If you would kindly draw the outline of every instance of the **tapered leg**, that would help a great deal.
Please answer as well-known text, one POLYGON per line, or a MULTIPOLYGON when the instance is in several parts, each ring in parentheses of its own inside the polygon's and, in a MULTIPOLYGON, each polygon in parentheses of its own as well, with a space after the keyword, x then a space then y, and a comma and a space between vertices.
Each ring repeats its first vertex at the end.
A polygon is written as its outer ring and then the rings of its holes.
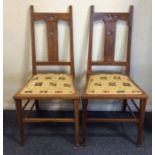
POLYGON ((142 144, 142 133, 144 120, 145 114, 146 100, 147 99, 144 99, 140 100, 140 113, 138 127, 138 131, 137 142, 137 146, 141 146, 142 144))
POLYGON ((35 100, 34 104, 35 103, 36 110, 38 113, 40 109, 39 106, 39 102, 40 101, 36 100, 35 100))
POLYGON ((16 109, 17 117, 19 128, 20 140, 20 144, 23 145, 24 143, 24 125, 23 121, 22 108, 22 101, 20 100, 15 100, 16 109))
POLYGON ((126 111, 127 99, 124 99, 122 105, 122 111, 126 111))
POLYGON ((83 137, 82 135, 83 139, 83 144, 86 145, 87 135, 87 112, 88 100, 86 99, 84 100, 82 100, 82 123, 83 137))
POLYGON ((77 147, 81 146, 80 145, 80 136, 79 123, 79 105, 78 100, 74 100, 74 117, 75 131, 75 142, 77 147))

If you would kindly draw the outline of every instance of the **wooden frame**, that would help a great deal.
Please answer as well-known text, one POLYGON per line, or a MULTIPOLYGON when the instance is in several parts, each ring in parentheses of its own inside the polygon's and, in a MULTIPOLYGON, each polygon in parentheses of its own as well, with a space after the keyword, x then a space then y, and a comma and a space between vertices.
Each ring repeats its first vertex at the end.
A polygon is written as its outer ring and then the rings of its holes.
MULTIPOLYGON (((32 57, 32 71, 33 75, 37 74, 37 66, 52 65, 58 65, 69 66, 72 77, 73 83, 75 88, 75 83, 74 78, 75 78, 74 67, 74 59, 73 52, 74 54, 73 41, 73 36, 72 15, 72 6, 69 6, 69 13, 50 13, 34 12, 33 6, 30 6, 31 20, 31 29, 32 57), (42 20, 46 22, 47 28, 48 51, 48 61, 46 62, 41 62, 36 60, 35 36, 34 29, 34 25, 36 21, 41 20, 42 20), (64 20, 69 23, 70 37, 70 60, 69 62, 61 61, 58 60, 58 37, 57 22, 60 20, 64 20), (54 42, 54 46, 51 45, 51 42, 54 42)), ((57 122, 62 122, 67 123, 71 122, 74 123, 75 127, 75 140, 76 146, 80 146, 79 139, 79 105, 78 100, 79 102, 79 97, 78 93, 75 89, 75 93, 73 94, 65 94, 49 95, 51 94, 45 95, 46 94, 41 95, 20 94, 20 91, 16 93, 14 97, 16 108, 18 122, 19 126, 20 138, 20 143, 24 145, 24 124, 27 123, 36 123, 57 122), (32 110, 35 105, 37 111, 39 111, 39 101, 42 100, 50 100, 55 99, 64 99, 71 100, 73 101, 74 109, 74 118, 39 118, 29 117, 29 115, 24 116, 23 112, 28 104, 30 100, 34 100, 34 103, 30 109, 30 111, 32 110), (23 106, 23 100, 27 100, 27 101, 23 106)))
POLYGON ((88 62, 86 84, 84 91, 82 95, 82 114, 83 136, 83 143, 86 144, 87 134, 87 123, 90 122, 96 122, 94 123, 101 122, 134 122, 137 124, 138 132, 137 142, 137 146, 140 146, 142 143, 142 129, 144 121, 145 109, 147 99, 147 95, 146 94, 139 86, 135 84, 131 78, 130 79, 142 92, 142 94, 110 94, 88 94, 87 95, 86 90, 88 83, 89 76, 93 74, 92 67, 93 66, 102 66, 106 65, 111 66, 122 66, 126 67, 126 69, 125 74, 129 76, 130 74, 130 60, 131 42, 132 22, 133 10, 133 6, 130 6, 130 12, 128 13, 115 13, 107 12, 109 13, 98 12, 94 12, 94 6, 91 6, 90 15, 90 30, 89 41, 88 58, 88 62), (88 99, 118 99, 123 101, 122 104, 122 110, 125 111, 126 107, 128 108, 131 113, 133 118, 88 118, 87 115, 88 99), (128 35, 127 54, 127 58, 125 62, 123 61, 115 61, 114 58, 115 36, 116 28, 116 24, 118 20, 124 20, 127 22, 128 26, 128 35), (94 61, 92 60, 93 30, 93 22, 98 20, 100 20, 104 21, 105 25, 105 35, 104 56, 104 61, 94 61), (136 117, 134 113, 132 112, 130 107, 128 104, 128 100, 130 100, 139 112, 139 117, 136 117), (138 107, 136 103, 135 104, 134 99, 138 99, 140 102, 140 107, 138 107))

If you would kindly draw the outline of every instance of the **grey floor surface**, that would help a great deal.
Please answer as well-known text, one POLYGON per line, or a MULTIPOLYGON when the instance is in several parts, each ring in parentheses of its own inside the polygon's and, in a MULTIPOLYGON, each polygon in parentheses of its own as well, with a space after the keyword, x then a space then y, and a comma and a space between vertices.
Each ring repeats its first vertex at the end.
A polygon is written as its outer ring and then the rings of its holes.
MULTIPOLYGON (((138 148, 135 144, 137 132, 135 124, 115 123, 90 124, 89 123, 88 130, 88 142, 86 147, 82 146, 78 148, 74 146, 74 129, 72 124, 49 124, 51 123, 45 124, 27 124, 25 127, 25 146, 20 146, 18 142, 18 128, 17 124, 15 111, 4 111, 4 117, 3 121, 4 125, 4 135, 3 140, 4 148, 4 155, 152 155, 152 144, 151 115, 150 113, 146 114, 143 138, 143 146, 138 148)), ((59 115, 65 115, 64 113, 59 115)), ((41 115, 46 115, 45 113, 41 115)))

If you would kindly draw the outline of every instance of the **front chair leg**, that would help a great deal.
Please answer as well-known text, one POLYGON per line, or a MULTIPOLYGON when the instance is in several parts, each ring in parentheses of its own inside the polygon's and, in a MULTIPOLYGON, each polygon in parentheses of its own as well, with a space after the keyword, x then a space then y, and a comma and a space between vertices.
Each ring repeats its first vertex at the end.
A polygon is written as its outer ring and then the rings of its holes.
POLYGON ((87 112, 88 100, 86 99, 84 100, 82 100, 82 122, 83 136, 82 135, 83 139, 83 145, 86 145, 87 137, 87 112))
POLYGON ((80 135, 79 124, 79 105, 78 100, 74 100, 74 117, 75 131, 75 142, 77 147, 81 146, 80 145, 80 141, 79 143, 80 140, 80 136, 79 138, 80 135))
POLYGON ((22 106, 22 101, 20 100, 15 100, 16 109, 17 117, 19 128, 20 140, 20 144, 23 145, 24 145, 24 125, 23 121, 22 106))
POLYGON ((141 146, 142 144, 142 133, 144 121, 145 114, 146 100, 147 99, 144 99, 140 100, 140 109, 139 113, 140 111, 138 126, 138 131, 137 142, 137 146, 141 146))

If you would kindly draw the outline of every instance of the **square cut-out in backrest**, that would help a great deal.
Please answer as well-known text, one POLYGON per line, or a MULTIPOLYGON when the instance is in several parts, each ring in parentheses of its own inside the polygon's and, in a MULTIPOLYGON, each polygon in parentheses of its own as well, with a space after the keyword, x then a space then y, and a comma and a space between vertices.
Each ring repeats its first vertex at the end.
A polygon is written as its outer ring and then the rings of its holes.
POLYGON ((91 6, 90 23, 89 47, 88 62, 88 70, 87 74, 91 74, 93 65, 99 65, 120 66, 125 66, 126 68, 126 74, 129 74, 130 70, 130 54, 131 38, 132 18, 133 6, 130 7, 130 12, 128 13, 118 12, 114 13, 109 12, 103 13, 105 12, 94 12, 94 6, 91 6), (104 34, 102 34, 103 44, 102 42, 99 38, 95 37, 94 31, 94 25, 99 21, 104 24, 104 28, 103 32, 100 32, 104 34), (96 54, 96 55, 92 52, 96 52, 96 49, 94 49, 94 39, 96 43, 98 40, 101 44, 99 49, 100 51, 99 52, 104 54, 96 54), (97 57, 97 56, 101 58, 98 60, 94 60, 93 56, 97 57), (120 35, 121 30, 123 34, 124 33, 122 37, 118 35, 120 35), (119 44, 125 44, 123 45, 117 45, 119 44), (118 40, 117 36, 118 37, 120 38, 118 40))
POLYGON ((73 38, 72 17, 72 8, 70 5, 69 9, 69 13, 55 13, 37 12, 37 13, 33 11, 33 6, 31 6, 31 24, 32 44, 32 49, 33 69, 33 74, 36 74, 37 70, 37 66, 47 65, 65 65, 70 66, 71 72, 74 76, 74 63, 73 52, 74 54, 73 47, 73 38), (65 39, 64 37, 60 37, 62 30, 60 33, 58 32, 61 28, 59 25, 62 23, 67 23, 68 29, 69 30, 65 29, 65 39), (40 36, 37 36, 35 24, 39 25, 39 29, 37 30, 41 30, 41 32, 40 36), (65 45, 61 48, 59 42, 64 44, 62 45, 65 45), (66 42, 62 42, 62 38, 64 38, 66 42), (66 56, 67 60, 64 59, 64 56, 66 56), (59 55, 60 50, 62 56, 59 55), (41 46, 38 49, 37 45, 41 46), (39 49, 39 55, 37 55, 38 53, 37 49, 38 51, 39 49), (67 54, 67 53, 69 49, 69 54, 67 54), (67 43, 66 40, 69 39, 67 43), (41 40, 43 42, 40 44, 41 40), (66 38, 66 36, 70 36, 66 38), (35 42, 39 42, 38 44, 35 42), (63 48, 65 46, 66 49, 63 48), (42 28, 41 26, 42 23, 42 28), (62 54, 63 51, 63 56, 62 54))

